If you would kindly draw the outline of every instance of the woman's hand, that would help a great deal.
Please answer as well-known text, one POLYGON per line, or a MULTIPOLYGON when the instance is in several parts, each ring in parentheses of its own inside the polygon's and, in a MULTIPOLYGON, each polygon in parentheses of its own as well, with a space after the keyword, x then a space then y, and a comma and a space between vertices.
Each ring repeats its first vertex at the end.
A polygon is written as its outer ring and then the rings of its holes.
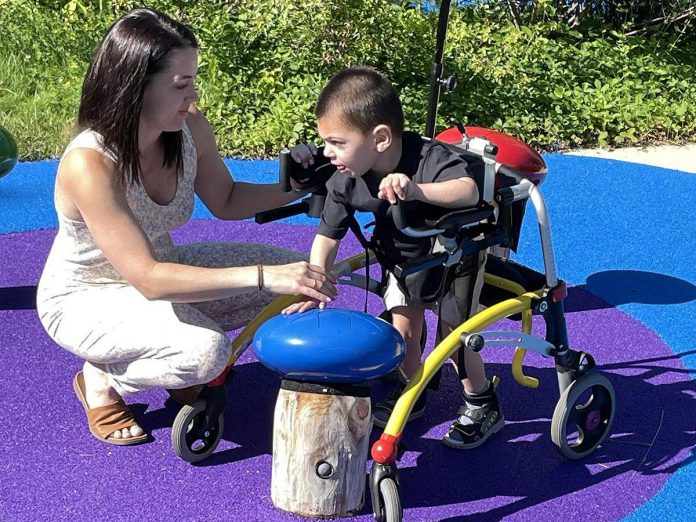
POLYGON ((387 199, 391 204, 395 204, 398 199, 406 201, 408 200, 417 199, 417 195, 419 191, 417 184, 404 174, 398 173, 391 173, 381 180, 377 196, 380 199, 387 199))
POLYGON ((291 156, 296 163, 301 163, 303 168, 306 169, 310 166, 314 164, 314 159, 318 152, 317 147, 313 144, 304 144, 300 143, 293 147, 290 151, 291 156))
POLYGON ((321 305, 332 301, 337 295, 337 279, 328 270, 316 265, 312 265, 305 261, 282 265, 264 265, 264 288, 279 294, 300 294, 308 297, 321 305))

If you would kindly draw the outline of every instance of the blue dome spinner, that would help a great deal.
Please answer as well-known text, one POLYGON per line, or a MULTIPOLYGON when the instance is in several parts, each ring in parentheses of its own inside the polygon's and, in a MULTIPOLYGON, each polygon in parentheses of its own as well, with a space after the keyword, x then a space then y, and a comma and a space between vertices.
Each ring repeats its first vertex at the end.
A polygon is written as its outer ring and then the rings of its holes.
POLYGON ((263 324, 254 335, 254 346, 257 357, 266 366, 290 379, 315 382, 358 383, 389 373, 401 363, 405 353, 405 343, 401 335, 390 323, 362 312, 338 309, 312 310, 303 313, 275 316, 263 324))

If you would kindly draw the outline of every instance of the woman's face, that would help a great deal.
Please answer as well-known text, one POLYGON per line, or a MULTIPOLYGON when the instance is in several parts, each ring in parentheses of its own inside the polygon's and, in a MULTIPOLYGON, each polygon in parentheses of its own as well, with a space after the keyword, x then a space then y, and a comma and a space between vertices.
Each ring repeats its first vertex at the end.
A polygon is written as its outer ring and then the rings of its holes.
POLYGON ((181 130, 191 104, 198 99, 195 83, 198 67, 198 54, 196 49, 191 48, 171 50, 167 67, 152 76, 143 93, 141 116, 141 122, 162 132, 166 131, 173 132, 181 130))

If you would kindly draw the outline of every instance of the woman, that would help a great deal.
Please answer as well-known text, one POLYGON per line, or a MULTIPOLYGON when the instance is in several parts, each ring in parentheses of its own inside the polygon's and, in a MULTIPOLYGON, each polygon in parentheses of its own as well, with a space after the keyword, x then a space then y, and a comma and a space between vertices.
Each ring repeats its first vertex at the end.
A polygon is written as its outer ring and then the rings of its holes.
POLYGON ((55 203, 59 221, 59 229, 39 283, 37 307, 44 328, 57 343, 86 361, 72 384, 87 413, 90 430, 101 441, 122 445, 139 443, 148 438, 120 397, 157 386, 181 391, 212 380, 222 372, 230 354, 230 343, 223 331, 242 326, 278 293, 302 294, 328 303, 336 294, 335 278, 321 268, 307 264, 298 253, 257 244, 203 244, 175 246, 168 233, 191 218, 195 192, 216 218, 244 219, 259 211, 283 205, 292 198, 274 186, 234 182, 221 159, 210 124, 196 108, 197 41, 189 28, 158 12, 137 8, 114 23, 97 49, 84 82, 78 119, 82 132, 69 145, 60 161, 55 188, 55 203))

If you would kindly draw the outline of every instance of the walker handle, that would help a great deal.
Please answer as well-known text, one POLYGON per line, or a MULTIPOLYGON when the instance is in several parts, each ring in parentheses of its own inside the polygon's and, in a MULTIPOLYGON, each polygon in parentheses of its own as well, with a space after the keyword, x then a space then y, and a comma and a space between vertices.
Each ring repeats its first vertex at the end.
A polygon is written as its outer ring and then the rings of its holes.
POLYGON ((292 179, 300 185, 299 191, 309 190, 312 191, 317 188, 324 187, 329 178, 334 174, 336 168, 331 165, 330 159, 325 157, 323 153, 324 148, 320 146, 314 159, 314 163, 307 168, 303 168, 301 164, 295 161, 292 157, 289 149, 282 149, 279 155, 279 177, 280 187, 283 192, 289 192, 293 190, 290 181, 292 179))
POLYGON ((408 223, 405 212, 405 206, 398 198, 395 203, 390 206, 388 211, 397 229, 406 235, 413 237, 429 237, 444 233, 453 234, 465 228, 469 228, 492 219, 495 215, 493 207, 486 203, 482 203, 475 207, 458 210, 453 210, 445 214, 435 221, 426 221, 426 227, 411 227, 408 223))
POLYGON ((310 208, 310 205, 307 197, 306 199, 298 203, 265 211, 259 212, 255 214, 255 222, 261 224, 278 220, 283 218, 297 215, 307 213, 310 208))
POLYGON ((395 203, 390 206, 389 211, 397 229, 403 231, 409 227, 405 213, 405 207, 402 203, 401 205, 398 196, 395 203))
POLYGON ((444 252, 431 254, 411 260, 407 262, 398 264, 394 268, 394 275, 398 277, 402 278, 414 273, 434 267, 442 265, 447 261, 451 254, 444 252))

